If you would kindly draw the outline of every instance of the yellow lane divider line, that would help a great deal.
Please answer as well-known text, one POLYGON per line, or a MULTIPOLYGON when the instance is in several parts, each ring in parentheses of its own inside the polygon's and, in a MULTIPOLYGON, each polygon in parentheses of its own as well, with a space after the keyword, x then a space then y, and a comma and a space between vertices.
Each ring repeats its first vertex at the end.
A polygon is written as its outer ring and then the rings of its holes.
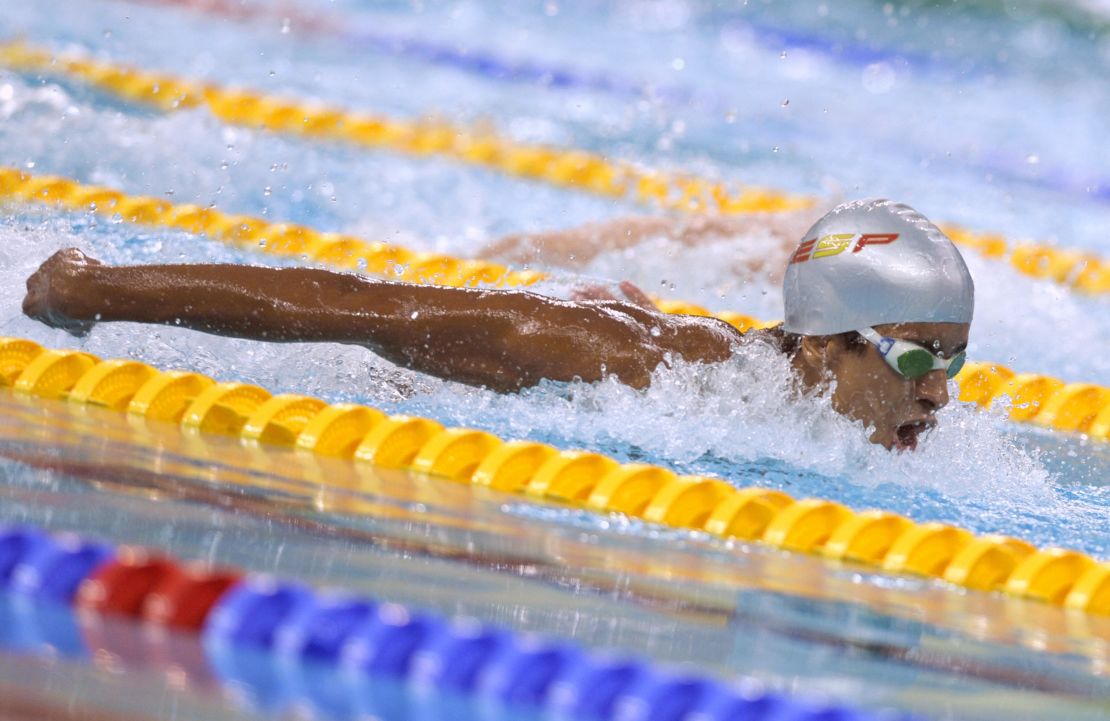
MULTIPOLYGON (((500 171, 506 174, 615 198, 631 198, 641 203, 678 211, 723 213, 776 212, 813 206, 819 200, 761 187, 745 187, 734 193, 722 182, 686 173, 666 173, 581 150, 517 143, 491 133, 437 121, 411 121, 280 98, 255 91, 224 87, 72 55, 60 55, 19 42, 0 44, 0 62, 16 69, 72 77, 131 101, 147 104, 167 112, 187 108, 204 107, 224 122, 319 139, 339 140, 363 146, 419 155, 439 155, 500 171)), ((1022 273, 1039 278, 1047 278, 1088 293, 1110 293, 1110 263, 1091 253, 1039 244, 1015 244, 996 234, 975 232, 950 223, 941 227, 954 241, 989 258, 1005 260, 1022 273)))
MULTIPOLYGON (((527 286, 546 276, 535 271, 515 271, 498 264, 477 260, 465 260, 442 254, 413 252, 400 246, 371 242, 349 235, 319 232, 304 225, 274 222, 250 216, 236 215, 188 204, 177 205, 161 199, 129 195, 107 187, 86 185, 57 176, 33 176, 17 169, 0 167, 0 197, 42 203, 76 211, 91 212, 135 223, 199 233, 242 248, 307 259, 345 270, 358 269, 403 281, 455 286, 469 286, 486 283, 504 286, 527 286)), ((1010 420, 1033 423, 1058 430, 1084 433, 1101 440, 1110 440, 1110 388, 1088 383, 1070 383, 1042 374, 1017 373, 997 363, 967 363, 959 376, 961 400, 987 407, 1004 394, 1011 399, 1010 420)), ((774 325, 740 313, 725 311, 714 313, 701 306, 676 300, 661 300, 656 303, 663 312, 717 317, 742 331, 774 325)))
POLYGON ((462 286, 486 283, 507 286, 529 285, 545 277, 541 272, 514 271, 502 265, 480 260, 465 260, 441 254, 413 252, 396 245, 367 241, 352 235, 320 232, 303 225, 273 222, 252 216, 230 214, 211 208, 188 204, 176 204, 157 198, 130 195, 104 186, 85 185, 64 177, 40 175, 34 176, 14 168, 0 167, 0 198, 37 202, 79 212, 88 212, 133 223, 203 234, 233 246, 277 255, 304 258, 341 269, 359 270, 409 282, 433 282, 441 285, 462 286))
POLYGON ((633 197, 642 202, 692 210, 711 208, 726 213, 796 209, 811 205, 813 200, 750 186, 734 194, 724 184, 687 174, 668 175, 625 162, 614 162, 591 152, 517 143, 488 132, 437 121, 413 121, 284 99, 245 89, 229 88, 72 55, 58 55, 20 42, 0 44, 0 62, 13 68, 75 78, 131 101, 143 103, 167 112, 202 106, 224 122, 321 139, 340 140, 372 148, 383 148, 416 155, 445 155, 461 161, 495 169, 514 176, 539 180, 615 198, 633 197))
POLYGON ((159 370, 133 360, 107 360, 77 350, 48 350, 29 340, 0 337, 0 387, 9 387, 17 394, 111 409, 147 419, 175 424, 187 431, 237 436, 244 443, 296 448, 307 452, 365 462, 387 468, 401 468, 521 496, 536 502, 552 502, 602 513, 619 513, 672 527, 699 530, 723 538, 755 541, 784 549, 867 566, 890 573, 933 577, 974 590, 1004 593, 1092 614, 1110 615, 1110 567, 1076 551, 1057 548, 1038 549, 1023 540, 992 535, 978 537, 964 529, 935 522, 919 524, 900 515, 877 510, 856 512, 834 501, 812 498, 797 500, 779 490, 736 487, 719 479, 678 475, 662 467, 639 463, 623 464, 601 454, 585 451, 561 451, 543 443, 503 440, 485 431, 446 427, 432 419, 390 415, 356 404, 332 404, 300 395, 274 395, 257 385, 216 381, 199 373, 159 370))

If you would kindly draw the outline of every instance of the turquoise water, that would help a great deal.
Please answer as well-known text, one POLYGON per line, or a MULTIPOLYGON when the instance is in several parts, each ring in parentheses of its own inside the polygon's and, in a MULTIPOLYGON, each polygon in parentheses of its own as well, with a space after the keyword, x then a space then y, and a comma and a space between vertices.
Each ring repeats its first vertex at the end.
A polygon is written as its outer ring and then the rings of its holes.
MULTIPOLYGON (((507 7, 500 3, 301 2, 295 11, 334 29, 314 34, 289 7, 258 2, 256 18, 232 22, 196 11, 114 0, 59 0, 53 4, 9 3, 0 8, 0 34, 161 70, 406 117, 434 114, 455 122, 488 121, 516 139, 590 148, 608 155, 835 199, 885 195, 905 201, 935 219, 1110 255, 1110 152, 1103 141, 1109 108, 1110 16, 1078 5, 1027 2, 1018 4, 844 3, 553 2, 507 7), (550 81, 515 80, 367 41, 370 33, 609 78, 609 85, 561 87, 550 81)), ((834 415, 821 399, 792 400, 782 360, 752 349, 728 365, 661 370, 646 393, 611 384, 542 386, 517 396, 501 396, 401 370, 359 349, 325 345, 277 346, 204 336, 179 329, 104 324, 81 341, 31 322, 19 314, 23 279, 54 249, 74 245, 110 262, 276 262, 271 258, 185 234, 13 206, 0 219, 0 333, 237 380, 338 400, 353 400, 515 437, 532 438, 784 490, 902 513, 1110 557, 1110 448, 1100 442, 1008 424, 1000 411, 988 415, 953 402, 917 453, 894 455, 866 443, 862 429, 834 415)), ((0 70, 0 162, 146 194, 354 233, 419 249, 478 256, 500 236, 645 213, 642 207, 509 178, 437 159, 421 159, 286 138, 224 125, 201 110, 162 115, 116 101, 81 85, 0 70)), ((969 254, 978 299, 969 354, 1024 370, 1110 385, 1108 304, 969 254)), ((582 279, 632 279, 649 291, 768 318, 781 317, 781 292, 770 280, 736 274, 741 260, 782 255, 765 233, 751 232, 696 249, 656 239, 636 252, 606 253, 579 270, 560 269, 539 291, 562 295, 582 279)), ((611 530, 609 520, 518 504, 510 514, 637 539, 652 532, 637 525, 611 530)), ((25 469, 13 465, 5 472, 26 481, 25 469)))

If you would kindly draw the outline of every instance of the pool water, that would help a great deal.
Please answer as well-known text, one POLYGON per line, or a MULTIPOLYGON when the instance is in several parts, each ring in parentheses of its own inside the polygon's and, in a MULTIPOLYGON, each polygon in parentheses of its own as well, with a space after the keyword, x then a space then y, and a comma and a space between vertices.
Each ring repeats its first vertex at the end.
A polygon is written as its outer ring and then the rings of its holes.
MULTIPOLYGON (((1007 718, 1103 718, 1107 688, 1099 639, 1107 620, 1091 618, 1087 627, 1056 609, 1002 597, 956 593, 926 579, 884 578, 850 565, 835 567, 814 558, 606 517, 602 525, 581 511, 573 523, 495 492, 331 459, 249 449, 219 435, 204 439, 159 426, 134 425, 116 413, 0 398, 0 410, 12 423, 0 426, 0 450, 18 462, 3 465, 4 518, 132 544, 152 545, 174 556, 291 577, 447 614, 562 638, 618 654, 644 655, 682 670, 743 678, 766 689, 878 708, 894 706, 941 718, 990 719, 1004 709, 1007 718)), ((290 669, 256 666, 254 672, 229 674, 193 637, 137 632, 91 615, 49 607, 30 612, 17 598, 6 607, 0 594, 0 613, 10 610, 22 649, 34 648, 35 627, 63 659, 91 657, 108 681, 86 681, 93 690, 115 683, 122 667, 132 679, 130 703, 155 717, 161 696, 181 696, 181 706, 216 704, 209 718, 244 711, 273 715, 300 703, 326 719, 356 718, 363 689, 339 678, 339 684, 299 683, 290 669), (233 686, 222 707, 214 675, 233 686)), ((54 659, 26 684, 34 690, 48 678, 89 677, 84 665, 54 659)), ((428 703, 400 688, 403 708, 428 703)), ((78 702, 103 705, 95 692, 75 693, 78 702)), ((458 717, 487 719, 489 708, 458 717)), ((395 710, 381 718, 410 718, 395 710)))
MULTIPOLYGON (((826 206, 841 198, 887 196, 908 202, 935 220, 1110 255, 1110 152, 1102 141, 1109 104, 1110 15, 1091 4, 973 2, 954 9, 929 3, 771 2, 551 2, 509 7, 499 3, 250 2, 239 19, 218 13, 221 4, 60 0, 51 4, 9 3, 0 9, 0 34, 152 69, 404 117, 435 115, 456 122, 487 122, 517 140, 586 148, 614 157, 821 197, 826 206), (495 71, 457 60, 478 54, 507 66, 555 68, 583 81, 561 83, 542 73, 495 71)), ((723 478, 905 515, 1110 557, 1110 452, 1101 442, 1008 423, 1003 408, 987 413, 953 402, 916 454, 891 454, 866 442, 863 429, 835 415, 822 398, 794 399, 783 360, 752 347, 726 365, 662 368, 644 393, 613 384, 544 384, 518 395, 503 396, 401 370, 360 349, 322 344, 280 346, 204 336, 177 328, 106 324, 79 340, 21 316, 22 281, 54 250, 74 245, 108 262, 280 262, 193 235, 24 206, 10 206, 0 224, 0 335, 32 338, 49 347, 78 347, 103 357, 125 357, 338 401, 354 401, 511 437, 534 439, 723 478)), ((118 101, 78 83, 0 70, 0 163, 126 190, 398 243, 411 248, 474 256, 503 235, 655 212, 634 204, 546 186, 443 160, 373 152, 228 126, 199 109, 164 115, 118 101)), ((1106 302, 968 253, 978 298, 969 356, 1066 379, 1110 385, 1106 302)), ((736 276, 729 259, 781 254, 764 233, 752 232, 703 247, 678 247, 659 238, 635 252, 604 253, 579 271, 556 268, 537 291, 563 295, 580 281, 632 279, 650 292, 768 318, 781 317, 781 291, 771 280, 736 276)), ((639 543, 658 531, 580 513, 516 503, 502 511, 509 517, 639 543)), ((28 518, 65 527, 54 514, 4 502, 1 521, 28 518)), ((42 472, 4 461, 5 488, 36 484, 42 472)), ((250 567, 269 571, 284 542, 259 550, 250 567)), ((806 645, 766 676, 785 684, 806 645)), ((883 674, 880 663, 855 672, 853 683, 883 674)), ((67 519, 96 530, 95 516, 67 519)), ((812 661, 818 679, 831 664, 812 661)), ((758 664, 728 670, 759 674, 758 664)), ((76 482, 47 474, 57 487, 76 482)))

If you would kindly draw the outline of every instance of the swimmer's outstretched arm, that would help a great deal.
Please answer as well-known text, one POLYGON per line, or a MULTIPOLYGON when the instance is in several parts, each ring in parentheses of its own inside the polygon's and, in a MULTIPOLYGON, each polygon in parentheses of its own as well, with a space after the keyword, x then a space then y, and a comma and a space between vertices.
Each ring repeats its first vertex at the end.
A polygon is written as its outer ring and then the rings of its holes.
POLYGON ((463 289, 389 282, 319 269, 218 265, 105 266, 72 248, 53 255, 28 280, 23 312, 52 326, 82 332, 98 321, 129 321, 177 325, 214 334, 278 342, 337 342, 363 345, 395 363, 443 378, 510 392, 546 379, 593 381, 611 375, 634 387, 646 387, 655 368, 669 357, 711 362, 727 359, 737 332, 715 319, 667 315, 619 301, 566 302, 523 291, 463 289))
POLYGON ((797 211, 732 215, 645 216, 612 219, 565 229, 546 230, 505 236, 487 245, 478 255, 512 264, 538 263, 563 267, 582 268, 602 253, 628 249, 654 238, 665 238, 687 246, 696 246, 719 241, 726 238, 756 234, 766 235, 778 242, 762 245, 767 253, 769 267, 785 266, 785 260, 805 231, 817 219, 811 209, 797 211))

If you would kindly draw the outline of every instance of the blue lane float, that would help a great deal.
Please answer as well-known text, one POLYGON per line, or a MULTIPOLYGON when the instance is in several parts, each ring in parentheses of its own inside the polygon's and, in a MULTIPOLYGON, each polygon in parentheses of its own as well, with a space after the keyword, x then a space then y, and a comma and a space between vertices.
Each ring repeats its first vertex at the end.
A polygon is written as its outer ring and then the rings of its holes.
MULTIPOLYGON (((506 711, 553 713, 560 717, 604 721, 876 721, 913 721, 911 716, 866 711, 839 706, 818 706, 696 673, 678 672, 643 659, 619 658, 564 640, 524 634, 468 620, 451 621, 436 614, 333 591, 317 591, 298 583, 256 574, 229 586, 208 610, 199 633, 209 668, 202 671, 248 692, 255 709, 281 714, 295 703, 310 703, 319 716, 336 719, 358 718, 369 714, 384 718, 433 718, 465 712, 477 718, 501 718, 506 711)), ((89 643, 68 607, 82 596, 81 583, 96 582, 96 571, 118 562, 116 549, 106 544, 24 527, 0 530, 0 649, 23 652, 57 652, 76 658, 90 653, 81 643, 89 643)), ((157 655, 129 643, 119 643, 120 652, 142 656, 123 662, 140 668, 157 655)), ((109 624, 93 623, 101 637, 113 633, 109 624)), ((153 644, 157 635, 138 634, 153 644)))

